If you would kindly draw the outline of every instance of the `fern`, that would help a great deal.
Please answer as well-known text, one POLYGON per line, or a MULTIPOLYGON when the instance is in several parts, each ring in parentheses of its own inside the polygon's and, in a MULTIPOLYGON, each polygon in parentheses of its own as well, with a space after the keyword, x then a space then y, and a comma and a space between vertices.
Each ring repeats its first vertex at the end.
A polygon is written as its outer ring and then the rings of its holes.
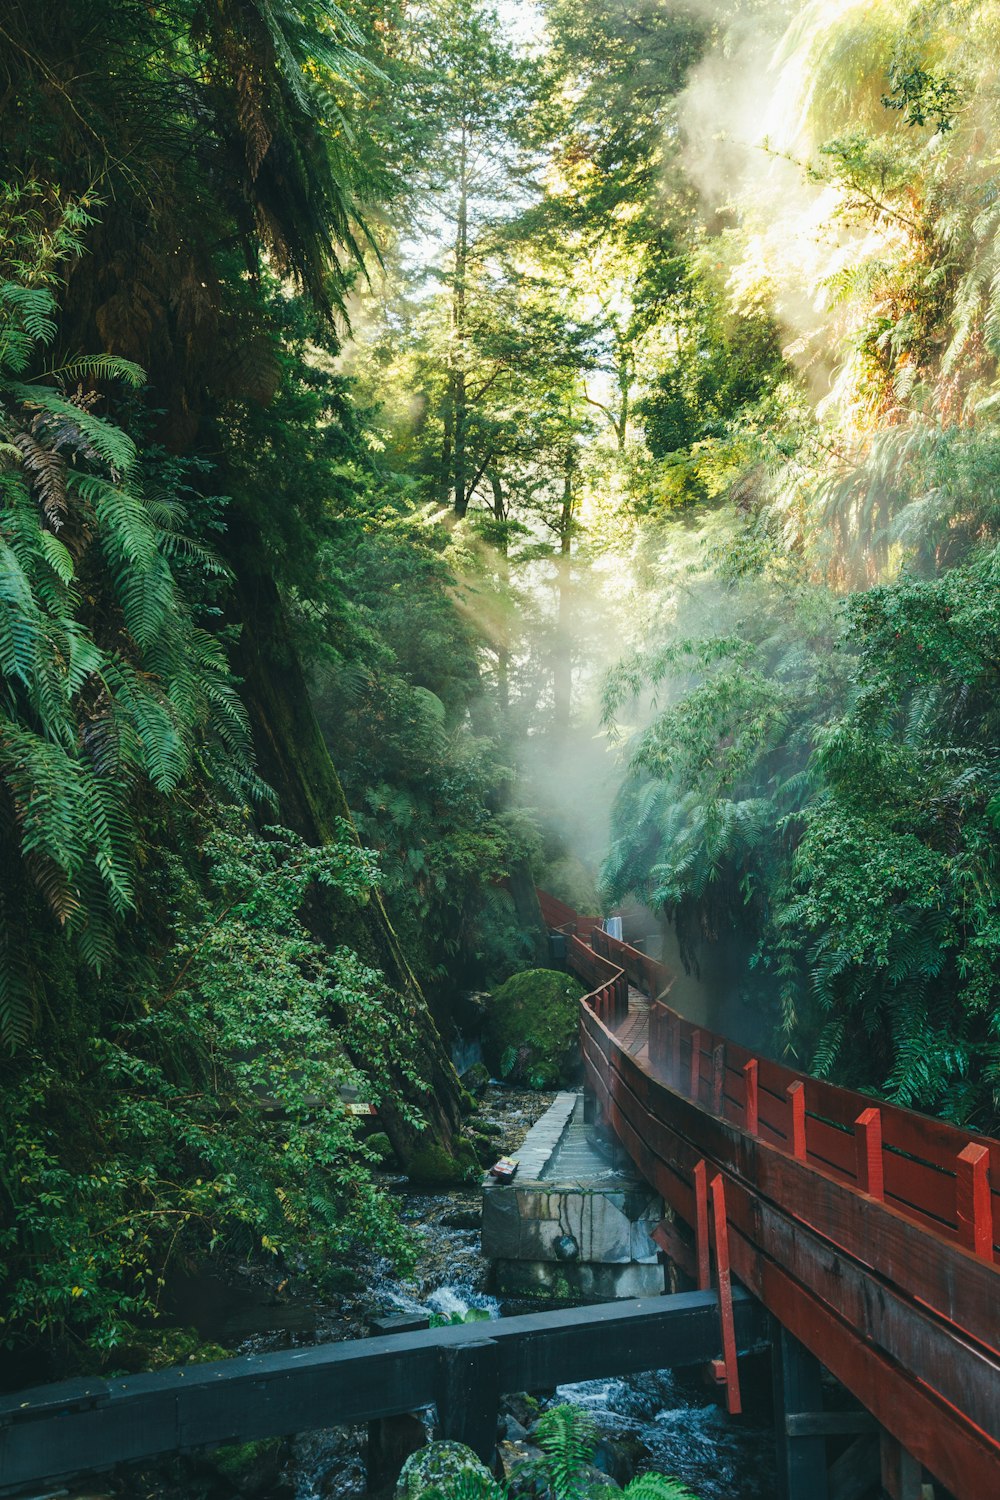
MULTIPOLYGON (((4 834, 6 847, 84 963, 100 970, 114 950, 116 925, 135 907, 135 803, 144 786, 160 794, 174 793, 200 757, 243 799, 267 795, 253 772, 249 725, 220 643, 194 621, 173 560, 180 559, 200 577, 223 576, 225 571, 202 545, 188 540, 178 526, 181 507, 161 490, 147 500, 137 448, 128 433, 95 412, 93 398, 64 394, 52 381, 86 377, 142 382, 139 367, 111 356, 81 357, 32 381, 23 378, 55 334, 54 265, 75 247, 73 234, 56 226, 42 247, 23 242, 22 284, 0 274, 0 806, 14 815, 4 834), (86 609, 78 577, 88 578, 86 609)), ((10 1045, 24 1040, 34 1011, 29 972, 15 918, 5 912, 0 954, 0 1034, 10 1045)), ((17 212, 16 196, 0 193, 0 245, 22 244, 1 215, 17 212)))
POLYGON ((646 1473, 635 1478, 625 1488, 623 1493, 630 1500, 698 1500, 693 1492, 679 1481, 658 1473, 646 1473))
POLYGON ((582 1473, 591 1462, 597 1445, 598 1431, 592 1415, 584 1409, 567 1403, 551 1408, 539 1419, 536 1429, 536 1439, 545 1456, 544 1465, 555 1500, 575 1500, 579 1494, 582 1473))

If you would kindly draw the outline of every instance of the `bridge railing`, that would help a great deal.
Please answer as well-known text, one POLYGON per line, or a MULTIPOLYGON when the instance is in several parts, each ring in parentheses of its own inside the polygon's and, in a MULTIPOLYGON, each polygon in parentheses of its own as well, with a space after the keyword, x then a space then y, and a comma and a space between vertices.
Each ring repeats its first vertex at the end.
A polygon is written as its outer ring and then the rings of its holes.
POLYGON ((626 942, 612 937, 598 926, 592 932, 591 941, 596 951, 621 966, 625 973, 629 984, 640 990, 652 1000, 666 996, 673 984, 675 975, 663 965, 626 942))
MULTIPOLYGON (((995 1500, 1000 1493, 1000 1278, 997 1266, 1000 1142, 805 1075, 686 1020, 659 993, 650 1003, 645 1047, 642 1026, 601 1015, 609 978, 586 954, 587 944, 571 943, 566 957, 592 990, 580 1004, 580 1035, 588 1085, 636 1167, 674 1212, 657 1242, 706 1286, 715 1224, 717 1264, 722 1223, 733 1273, 830 1372, 855 1394, 894 1440, 962 1500, 995 1500)), ((641 976, 638 962, 596 931, 590 939, 598 957, 634 982, 641 976)))
MULTIPOLYGON (((568 938, 567 959, 574 972, 590 986, 590 993, 583 999, 605 1023, 617 1023, 628 1015, 628 981, 626 973, 620 965, 602 955, 575 934, 568 938)), ((593 931, 592 938, 598 935, 593 931)))
POLYGON ((601 930, 599 918, 582 918, 565 904, 539 891, 543 911, 566 918, 577 934, 567 947, 569 964, 592 989, 584 1002, 607 1024, 618 1023, 627 1012, 629 982, 651 998, 649 1053, 651 1064, 676 1088, 721 1117, 739 1125, 806 1164, 887 1203, 906 1216, 992 1262, 1000 1251, 1000 1140, 975 1135, 940 1120, 832 1084, 753 1053, 726 1037, 690 1022, 663 1002, 673 980, 669 969, 601 930), (608 987, 618 985, 609 999, 608 987))
POLYGON ((656 1070, 691 1099, 801 1161, 886 1203, 925 1227, 992 1261, 1000 1247, 1000 1142, 829 1083, 754 1054, 731 1040, 690 1023, 662 1002, 651 1007, 648 1055, 656 1070))

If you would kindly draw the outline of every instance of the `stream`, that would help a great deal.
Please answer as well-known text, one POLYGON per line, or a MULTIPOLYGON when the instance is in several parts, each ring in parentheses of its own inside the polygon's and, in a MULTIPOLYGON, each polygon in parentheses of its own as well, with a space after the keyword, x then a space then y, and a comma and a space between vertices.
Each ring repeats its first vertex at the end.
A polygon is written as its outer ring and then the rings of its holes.
MULTIPOLYGON (((418 1232, 418 1259, 412 1275, 399 1277, 387 1262, 372 1261, 362 1268, 359 1286, 321 1302, 307 1294, 284 1302, 265 1284, 254 1284, 259 1273, 249 1266, 235 1268, 250 1294, 236 1311, 226 1303, 219 1280, 200 1288, 199 1333, 244 1354, 361 1337, 369 1331, 369 1319, 399 1312, 462 1316, 474 1307, 494 1318, 539 1307, 499 1301, 489 1293, 490 1264, 480 1251, 481 1195, 479 1188, 434 1192, 412 1189, 404 1177, 386 1173, 386 1185, 399 1199, 400 1218, 418 1232)), ((634 1474, 654 1469, 684 1481, 700 1500, 770 1500, 776 1492, 773 1434, 765 1402, 755 1400, 766 1379, 744 1378, 744 1391, 752 1415, 732 1420, 724 1413, 718 1388, 704 1384, 690 1372, 660 1371, 565 1386, 536 1402, 512 1396, 502 1407, 508 1439, 523 1440, 533 1418, 546 1406, 565 1400, 588 1408, 602 1437, 594 1462, 623 1486, 634 1474)), ((119 1471, 108 1484, 73 1494, 74 1500, 212 1500, 359 1500, 367 1494, 365 1426, 307 1432, 285 1442, 262 1445, 260 1455, 229 1477, 210 1456, 178 1459, 152 1469, 119 1471)), ((476 1115, 496 1128, 497 1155, 513 1152, 555 1096, 495 1087, 487 1089, 476 1115)), ((199 1288, 188 1292, 189 1312, 199 1288)))
MULTIPOLYGON (((683 1480, 701 1500, 771 1500, 776 1491, 773 1433, 766 1410, 738 1420, 727 1417, 718 1390, 701 1385, 692 1375, 663 1370, 620 1379, 588 1381, 559 1388, 544 1405, 564 1401, 587 1407, 603 1436, 595 1462, 623 1484, 635 1473, 653 1469, 683 1480)), ((477 1307, 493 1317, 529 1309, 498 1302, 488 1291, 490 1265, 479 1249, 480 1191, 431 1193, 410 1190, 402 1179, 396 1184, 404 1221, 420 1228, 421 1249, 416 1272, 407 1280, 396 1279, 383 1265, 366 1302, 368 1316, 394 1312, 423 1312, 451 1317, 477 1307)), ((305 1434, 293 1441, 285 1474, 289 1500, 359 1500, 366 1492, 364 1428, 305 1434)), ((484 1098, 478 1115, 501 1128, 497 1153, 516 1150, 525 1133, 550 1104, 552 1096, 491 1087, 484 1098)), ((519 1402, 507 1404, 509 1436, 519 1435, 519 1402)))

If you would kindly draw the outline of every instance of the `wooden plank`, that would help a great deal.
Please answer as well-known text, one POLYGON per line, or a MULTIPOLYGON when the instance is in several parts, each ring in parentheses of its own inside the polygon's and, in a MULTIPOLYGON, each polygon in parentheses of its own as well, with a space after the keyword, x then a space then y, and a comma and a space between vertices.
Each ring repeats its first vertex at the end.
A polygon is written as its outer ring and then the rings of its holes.
POLYGON ((894 1207, 865 1198, 816 1169, 805 1166, 768 1144, 763 1135, 754 1139, 734 1125, 716 1119, 661 1082, 643 1074, 636 1061, 623 1054, 614 1055, 612 1073, 637 1098, 644 1093, 642 1128, 649 1130, 648 1143, 664 1145, 666 1137, 672 1138, 668 1153, 678 1160, 678 1142, 684 1142, 696 1160, 702 1157, 734 1174, 771 1202, 785 1205, 794 1217, 807 1224, 881 1274, 888 1281, 922 1301, 991 1350, 1000 1350, 1000 1282, 996 1268, 941 1236, 916 1227, 894 1207))
POLYGON ((700 1029, 694 1029, 691 1034, 690 1043, 690 1063, 688 1092, 691 1099, 697 1102, 700 1094, 702 1034, 700 1029))
POLYGON ((780 1316, 783 1326, 815 1353, 856 1398, 942 1481, 961 1500, 995 1500, 1000 1491, 1000 1448, 925 1388, 913 1381, 871 1346, 858 1339, 856 1330, 811 1296, 808 1290, 735 1231, 730 1240, 734 1270, 780 1316))
POLYGON ((849 1446, 831 1465, 828 1476, 829 1500, 867 1500, 878 1482, 880 1475, 880 1456, 878 1436, 865 1435, 849 1446))
POLYGON ((910 1212, 916 1218, 950 1237, 957 1237, 956 1200, 956 1173, 948 1174, 930 1165, 899 1154, 889 1149, 883 1149, 883 1169, 886 1198, 894 1200, 899 1208, 910 1212))
POLYGON ((712 1055, 712 1090, 711 1095, 713 1111, 717 1114, 722 1114, 723 1108, 725 1077, 726 1066, 725 1061, 726 1052, 724 1043, 720 1043, 713 1048, 712 1055))
POLYGON ((790 1126, 788 1134, 792 1154, 797 1160, 805 1161, 807 1153, 806 1109, 805 1085, 803 1080, 797 1079, 788 1085, 786 1090, 790 1112, 790 1126))
POLYGON ((702 1291, 708 1291, 711 1283, 710 1274, 710 1257, 708 1183, 706 1165, 703 1159, 695 1165, 693 1172, 695 1203, 695 1220, 694 1224, 697 1272, 697 1288, 702 1291))
POLYGON ((758 1074, 759 1066, 757 1058, 751 1058, 744 1064, 745 1094, 745 1102, 743 1127, 749 1135, 756 1135, 758 1128, 758 1074))
MULTIPOLYGON (((904 1361, 911 1373, 943 1391, 946 1398, 982 1424, 984 1431, 996 1427, 1000 1408, 1000 1372, 973 1346, 963 1345, 946 1327, 891 1292, 841 1255, 831 1254, 830 1246, 768 1205, 756 1203, 744 1188, 730 1203, 730 1217, 743 1228, 751 1219, 754 1238, 800 1279, 828 1298, 833 1311, 847 1310, 855 1322, 896 1361, 904 1361)), ((670 1189, 671 1183, 653 1168, 651 1179, 657 1187, 670 1189)), ((618 1122, 629 1135, 632 1129, 622 1115, 618 1122)))
MULTIPOLYGON (((795 1289, 807 1300, 796 1335, 822 1352, 825 1363, 832 1363, 823 1342, 810 1344, 810 1334, 819 1324, 822 1339, 830 1338, 831 1317, 841 1333, 836 1374, 869 1406, 877 1395, 876 1415, 887 1424, 896 1410, 917 1411, 921 1419, 911 1424, 907 1417, 902 1435, 911 1448, 922 1443, 928 1454, 924 1461, 960 1494, 966 1495, 960 1484, 951 1483, 957 1472, 970 1487, 978 1473, 977 1487, 969 1488, 969 1496, 994 1499, 981 1476, 995 1480, 1000 1494, 1000 1450, 955 1410, 901 1372, 880 1353, 859 1341, 858 1333, 816 1301, 814 1297, 767 1258, 765 1284, 753 1281, 753 1269, 760 1252, 739 1237, 739 1243, 747 1248, 738 1254, 733 1244, 734 1268, 788 1324, 790 1315, 785 1305, 795 1289), (877 1361, 877 1374, 872 1371, 872 1361, 877 1361)), ((872 1200, 860 1197, 782 1156, 781 1167, 793 1175, 798 1189, 812 1177, 824 1190, 843 1194, 858 1208, 893 1219, 891 1212, 872 1200)), ((644 1120, 642 1143, 620 1109, 632 1091, 617 1088, 612 1106, 619 1118, 612 1121, 633 1136, 628 1148, 645 1145, 646 1151, 661 1122, 651 1117, 644 1120)), ((956 1248, 939 1241, 940 1251, 960 1258, 965 1269, 984 1266, 956 1248)), ((906 1253, 912 1253, 914 1243, 929 1239, 907 1224, 906 1253)), ((733 1131, 701 1113, 699 1118, 710 1125, 714 1135, 733 1131)), ((699 1115, 690 1102, 675 1096, 683 1113, 699 1115)), ((650 1167, 655 1171, 656 1155, 649 1151, 650 1167)), ((961 1288, 955 1287, 956 1298, 961 1297, 961 1288)))
POLYGON ((881 1481, 883 1489, 890 1500, 921 1500, 922 1488, 922 1471, 920 1465, 890 1433, 883 1431, 880 1444, 881 1456, 881 1481))
MULTIPOLYGON (((441 1390, 441 1353, 483 1340, 481 1323, 251 1356, 92 1384, 99 1403, 82 1409, 73 1405, 78 1392, 48 1386, 3 1397, 0 1408, 0 1492, 8 1492, 171 1452, 228 1442, 244 1442, 401 1413, 436 1402, 441 1390)), ((664 1367, 706 1364, 721 1354, 717 1298, 712 1294, 696 1292, 502 1319, 490 1324, 490 1341, 496 1345, 497 1383, 499 1390, 549 1389, 563 1383, 664 1367)), ((754 1343, 765 1331, 760 1310, 745 1293, 734 1291, 735 1332, 740 1348, 754 1343)))
POLYGON ((797 1437, 814 1436, 829 1437, 878 1433, 878 1424, 868 1412, 859 1410, 814 1411, 791 1414, 785 1418, 785 1430, 788 1435, 797 1437))
POLYGON ((981 1349, 964 1341, 950 1327, 868 1275, 865 1270, 771 1206, 756 1203, 747 1191, 729 1180, 728 1199, 731 1222, 816 1297, 859 1331, 859 1337, 877 1347, 912 1377, 919 1380, 985 1431, 1000 1430, 1000 1360, 991 1360, 981 1349))
POLYGON ((676 1223, 664 1219, 652 1232, 651 1237, 661 1252, 694 1282, 697 1272, 694 1248, 683 1239, 676 1223))

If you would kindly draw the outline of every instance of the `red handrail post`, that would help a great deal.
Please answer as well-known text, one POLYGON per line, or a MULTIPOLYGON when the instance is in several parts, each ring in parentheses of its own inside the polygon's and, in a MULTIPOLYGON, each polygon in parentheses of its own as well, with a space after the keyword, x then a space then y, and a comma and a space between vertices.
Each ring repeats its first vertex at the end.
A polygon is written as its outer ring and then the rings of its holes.
POLYGON ((806 1137, 805 1090, 804 1081, 799 1079, 787 1086, 786 1093, 790 1106, 791 1126, 789 1141, 793 1157, 804 1162, 807 1154, 806 1137))
POLYGON ((724 1191, 724 1180, 720 1174, 714 1177, 710 1186, 718 1287, 718 1294, 727 1397, 727 1409, 730 1415, 739 1415, 742 1410, 734 1324, 727 1220, 724 1191))
POLYGON ((689 1087, 689 1094, 692 1100, 697 1101, 700 1093, 701 1030, 696 1028, 691 1031, 691 1045, 689 1087))
POLYGON ((871 1107, 864 1110, 855 1121, 856 1174, 859 1189, 877 1199, 884 1199, 884 1178, 882 1148, 882 1123, 879 1109, 871 1107))
POLYGON ((971 1141, 959 1154, 957 1160, 956 1191, 957 1226, 960 1242, 979 1257, 993 1260, 992 1210, 989 1176, 989 1151, 987 1147, 971 1141))
POLYGON ((745 1086, 744 1128, 749 1134, 756 1135, 758 1131, 758 1062, 756 1058, 751 1058, 745 1064, 743 1070, 745 1086))

